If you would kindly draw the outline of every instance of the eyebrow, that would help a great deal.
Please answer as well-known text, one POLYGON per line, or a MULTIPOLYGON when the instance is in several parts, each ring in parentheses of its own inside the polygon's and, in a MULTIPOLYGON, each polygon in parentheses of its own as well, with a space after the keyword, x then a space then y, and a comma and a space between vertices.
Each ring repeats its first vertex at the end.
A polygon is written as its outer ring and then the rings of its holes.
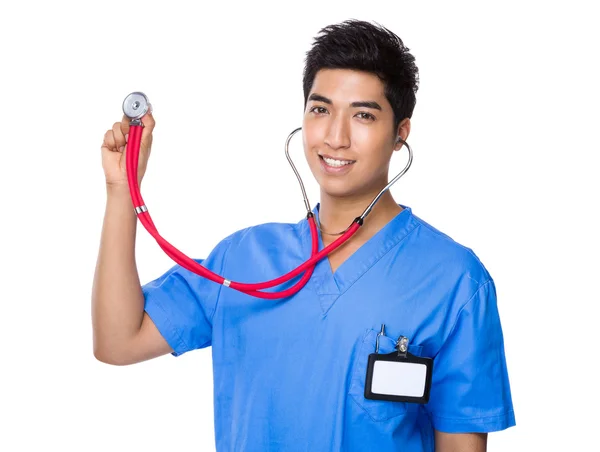
MULTIPOLYGON (((382 111, 382 107, 378 103, 374 101, 355 101, 350 104, 350 107, 364 107, 368 108, 375 109, 382 111)), ((314 93, 309 96, 308 100, 320 101, 327 104, 332 104, 333 102, 328 98, 319 94, 314 93)))

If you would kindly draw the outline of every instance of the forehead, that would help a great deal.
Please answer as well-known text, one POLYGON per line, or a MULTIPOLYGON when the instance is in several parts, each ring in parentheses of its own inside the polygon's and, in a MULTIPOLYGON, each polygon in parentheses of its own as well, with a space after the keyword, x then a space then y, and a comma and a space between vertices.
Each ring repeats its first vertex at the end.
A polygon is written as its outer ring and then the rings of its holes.
POLYGON ((385 103, 384 84, 375 74, 367 72, 345 69, 320 69, 316 75, 310 93, 317 93, 329 98, 335 103, 347 103, 355 101, 367 101, 371 100, 385 103))

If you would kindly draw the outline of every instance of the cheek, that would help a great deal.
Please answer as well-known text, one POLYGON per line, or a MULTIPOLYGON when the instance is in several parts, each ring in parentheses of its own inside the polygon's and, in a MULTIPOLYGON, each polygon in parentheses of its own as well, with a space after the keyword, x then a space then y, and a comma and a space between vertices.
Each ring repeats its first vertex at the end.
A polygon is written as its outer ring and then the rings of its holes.
POLYGON ((363 158, 361 162, 361 178, 371 180, 376 179, 378 180, 387 177, 389 170, 389 152, 382 151, 381 149, 377 149, 367 158, 363 158))
POLYGON ((316 119, 309 116, 304 116, 302 123, 302 132, 304 145, 311 149, 320 146, 326 138, 327 130, 327 122, 322 120, 322 118, 316 119))
POLYGON ((382 172, 386 172, 389 166, 391 155, 391 151, 385 150, 380 150, 377 156, 377 166, 382 172))
POLYGON ((310 144, 310 142, 305 142, 307 143, 303 143, 303 148, 304 156, 309 165, 312 166, 313 164, 314 157, 314 153, 310 144))
POLYGON ((303 152, 305 160, 306 161, 311 172, 316 176, 318 175, 319 165, 319 158, 316 152, 314 144, 309 140, 303 140, 303 152))
POLYGON ((310 130, 307 126, 305 121, 303 121, 302 125, 302 129, 301 133, 302 137, 302 143, 305 155, 308 155, 308 153, 312 145, 310 130))
POLYGON ((355 142, 358 150, 360 149, 361 159, 365 166, 371 169, 378 168, 387 164, 392 152, 391 148, 388 149, 389 145, 381 139, 381 137, 374 134, 365 135, 364 139, 355 142))
POLYGON ((314 134, 311 130, 307 130, 303 127, 302 133, 302 137, 304 154, 309 163, 315 160, 318 147, 318 143, 314 134))

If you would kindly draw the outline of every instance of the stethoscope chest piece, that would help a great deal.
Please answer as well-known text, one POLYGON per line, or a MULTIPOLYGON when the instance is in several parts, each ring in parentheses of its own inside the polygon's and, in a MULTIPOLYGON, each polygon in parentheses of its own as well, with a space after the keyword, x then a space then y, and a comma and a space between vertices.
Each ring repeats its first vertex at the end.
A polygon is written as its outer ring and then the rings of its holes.
MULTIPOLYGON (((131 92, 123 102, 123 112, 130 120, 129 137, 127 143, 127 150, 126 167, 130 193, 136 214, 144 226, 151 234, 170 257, 185 269, 230 288, 259 298, 270 299, 284 298, 293 295, 302 289, 313 273, 317 262, 324 258, 352 237, 362 225, 365 218, 382 195, 406 172, 412 161, 412 152, 407 143, 403 142, 409 150, 409 161, 403 171, 384 187, 365 210, 360 217, 356 217, 352 223, 346 230, 334 235, 341 235, 337 239, 319 251, 318 246, 318 230, 311 207, 306 194, 302 180, 290 157, 288 148, 291 137, 302 128, 297 128, 288 136, 285 146, 286 156, 299 181, 303 194, 311 236, 311 257, 295 269, 280 277, 265 282, 255 283, 242 283, 229 280, 205 268, 195 260, 188 257, 164 239, 156 229, 139 190, 138 180, 135 176, 138 172, 138 161, 144 125, 140 119, 148 113, 152 113, 152 107, 146 95, 141 92, 131 92), (265 292, 264 289, 272 288, 290 280, 303 273, 302 278, 291 287, 284 290, 273 292, 265 292)), ((408 344, 400 344, 403 348, 399 349, 399 353, 405 352, 404 347, 408 344)))
POLYGON ((138 119, 142 118, 145 114, 152 111, 152 107, 148 100, 147 96, 141 92, 133 92, 126 97, 123 103, 123 113, 131 119, 138 119))

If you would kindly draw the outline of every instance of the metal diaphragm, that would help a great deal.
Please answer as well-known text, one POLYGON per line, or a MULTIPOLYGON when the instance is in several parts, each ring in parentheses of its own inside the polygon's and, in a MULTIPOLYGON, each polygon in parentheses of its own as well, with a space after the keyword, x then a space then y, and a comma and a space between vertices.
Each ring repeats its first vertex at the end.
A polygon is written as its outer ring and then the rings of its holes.
POLYGON ((152 113, 152 107, 148 100, 147 96, 141 92, 133 92, 126 97, 123 103, 123 111, 125 115, 131 119, 139 119, 149 112, 152 113))

